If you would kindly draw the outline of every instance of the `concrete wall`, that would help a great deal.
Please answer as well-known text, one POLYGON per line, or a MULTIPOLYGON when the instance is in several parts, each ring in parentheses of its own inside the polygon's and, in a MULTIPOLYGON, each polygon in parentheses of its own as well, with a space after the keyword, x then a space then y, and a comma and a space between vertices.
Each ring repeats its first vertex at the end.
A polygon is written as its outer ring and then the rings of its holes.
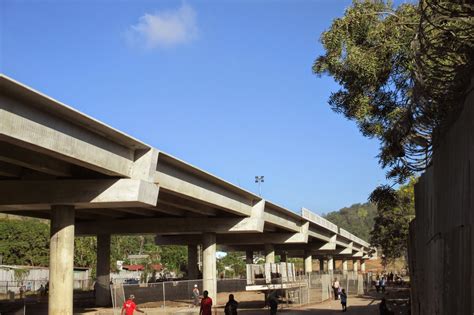
POLYGON ((462 113, 457 120, 444 135, 435 151, 432 165, 421 177, 415 188, 416 219, 410 224, 409 259, 412 288, 411 296, 412 314, 474 314, 474 230, 473 226, 474 218, 474 96, 472 88, 466 99, 462 113))

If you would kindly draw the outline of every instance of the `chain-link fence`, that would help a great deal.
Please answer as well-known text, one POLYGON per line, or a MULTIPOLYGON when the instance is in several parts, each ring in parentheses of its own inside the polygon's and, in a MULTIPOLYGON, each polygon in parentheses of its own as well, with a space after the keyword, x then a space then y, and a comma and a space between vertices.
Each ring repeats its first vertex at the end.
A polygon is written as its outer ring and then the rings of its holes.
MULTIPOLYGON (((0 281, 0 299, 11 299, 12 293, 14 298, 18 298, 22 295, 40 295, 46 291, 48 286, 48 279, 43 279, 41 280, 34 280, 12 281, 0 281)), ((93 281, 92 279, 87 279, 83 280, 74 280, 73 285, 75 290, 87 291, 92 289, 93 281)))
MULTIPOLYGON (((221 306, 227 302, 228 296, 231 292, 239 303, 239 309, 260 309, 265 307, 267 295, 271 292, 276 291, 280 301, 280 307, 317 303, 334 298, 333 281, 337 279, 348 295, 356 295, 363 294, 366 290, 369 277, 364 275, 351 272, 343 273, 324 273, 316 272, 306 275, 297 275, 292 286, 278 286, 277 280, 273 281, 275 285, 269 290, 247 290, 247 279, 217 279, 217 296, 212 298, 221 306)), ((200 299, 195 297, 193 291, 196 287, 201 296, 203 289, 203 279, 195 280, 172 281, 143 284, 135 284, 115 283, 111 285, 111 295, 115 313, 119 314, 126 297, 134 294, 136 303, 145 308, 160 308, 165 309, 169 312, 181 312, 186 309, 199 307, 200 299)))

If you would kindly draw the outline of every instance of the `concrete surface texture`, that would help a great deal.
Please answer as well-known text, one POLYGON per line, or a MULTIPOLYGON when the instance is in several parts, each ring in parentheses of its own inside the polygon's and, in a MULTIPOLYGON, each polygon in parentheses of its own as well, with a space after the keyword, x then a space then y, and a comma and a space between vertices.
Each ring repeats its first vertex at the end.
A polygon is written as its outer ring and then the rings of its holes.
POLYGON ((432 165, 420 178, 415 188, 416 218, 410 225, 409 253, 410 275, 412 286, 412 315, 429 314, 474 314, 474 308, 474 185, 474 94, 471 83, 471 88, 468 94, 461 114, 440 141, 434 152, 432 165))

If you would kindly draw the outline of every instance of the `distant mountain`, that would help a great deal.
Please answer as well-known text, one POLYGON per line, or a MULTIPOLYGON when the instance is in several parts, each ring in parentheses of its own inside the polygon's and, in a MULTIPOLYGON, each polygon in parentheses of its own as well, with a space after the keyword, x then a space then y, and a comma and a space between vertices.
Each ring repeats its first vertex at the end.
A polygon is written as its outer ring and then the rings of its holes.
POLYGON ((372 230, 374 223, 374 219, 377 213, 377 209, 375 205, 369 202, 361 204, 360 203, 354 204, 349 207, 345 207, 337 211, 331 212, 323 216, 333 223, 366 241, 368 241, 370 232, 372 230))

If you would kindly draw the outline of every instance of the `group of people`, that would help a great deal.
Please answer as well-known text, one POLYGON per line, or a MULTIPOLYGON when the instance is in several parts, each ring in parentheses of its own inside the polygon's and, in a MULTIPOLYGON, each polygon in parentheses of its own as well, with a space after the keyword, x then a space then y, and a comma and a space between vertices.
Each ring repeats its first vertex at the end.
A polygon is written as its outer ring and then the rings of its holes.
POLYGON ((335 300, 339 300, 340 298, 342 309, 342 311, 345 312, 347 311, 347 295, 345 289, 342 288, 337 278, 335 278, 333 283, 332 286, 334 294, 334 298, 335 300))
POLYGON ((387 278, 386 277, 382 275, 382 277, 377 276, 375 281, 374 284, 375 287, 377 292, 383 291, 381 292, 384 293, 385 293, 386 286, 387 282, 387 278))
MULTIPOLYGON (((200 306, 199 315, 212 315, 212 308, 213 302, 207 290, 203 291, 202 297, 196 284, 192 291, 193 305, 196 306, 200 306)), ((132 293, 124 303, 121 311, 121 315, 133 315, 135 311, 142 313, 145 312, 138 307, 135 302, 135 297, 132 293)), ((238 303, 235 299, 234 295, 230 294, 227 302, 224 308, 224 315, 238 315, 238 303)), ((270 315, 277 315, 278 305, 278 294, 276 290, 270 293, 267 298, 267 302, 270 309, 270 315)), ((345 297, 345 293, 343 289, 343 293, 345 297)))
MULTIPOLYGON (((213 302, 209 295, 207 290, 203 291, 202 296, 199 295, 199 290, 196 284, 193 289, 193 293, 194 305, 196 305, 196 300, 199 300, 200 308, 199 315, 212 315, 212 308, 213 302)), ((124 303, 121 311, 121 315, 134 315, 135 311, 142 313, 146 313, 138 307, 135 302, 135 297, 132 293, 124 303)), ((235 299, 233 294, 229 294, 229 299, 225 306, 224 311, 225 315, 237 315, 238 303, 235 299)))

